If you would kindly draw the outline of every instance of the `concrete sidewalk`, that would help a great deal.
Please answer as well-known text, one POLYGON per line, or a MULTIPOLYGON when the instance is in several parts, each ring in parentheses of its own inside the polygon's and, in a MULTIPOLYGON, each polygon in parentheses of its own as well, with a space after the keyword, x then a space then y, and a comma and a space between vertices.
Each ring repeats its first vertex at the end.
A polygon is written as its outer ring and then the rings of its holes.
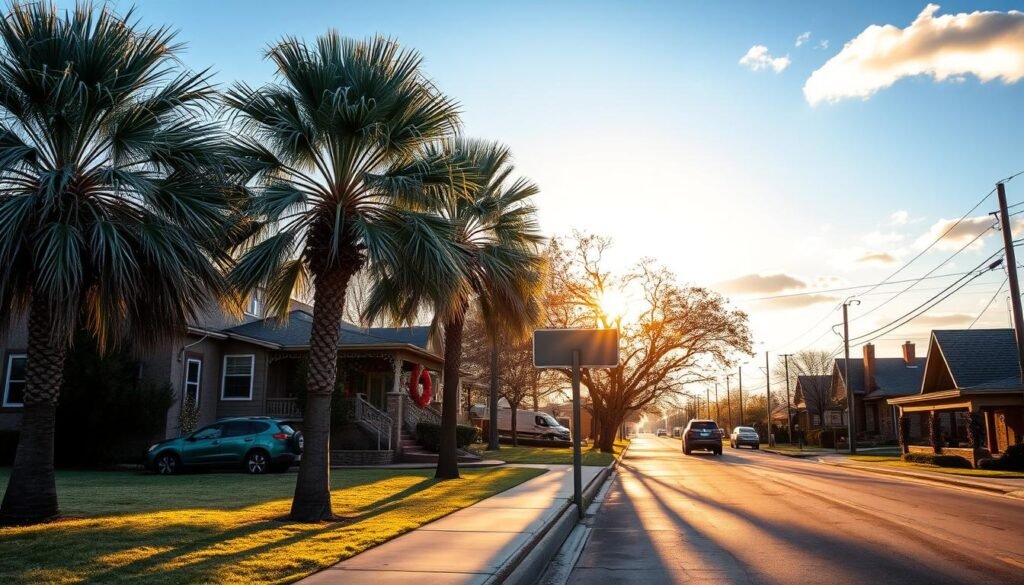
MULTIPOLYGON (((300 581, 308 585, 333 583, 385 585, 413 582, 427 584, 481 584, 486 582, 559 513, 572 495, 572 468, 568 465, 517 465, 521 467, 547 468, 547 473, 364 552, 300 581)), ((583 470, 583 483, 585 487, 605 468, 585 466, 583 470)))

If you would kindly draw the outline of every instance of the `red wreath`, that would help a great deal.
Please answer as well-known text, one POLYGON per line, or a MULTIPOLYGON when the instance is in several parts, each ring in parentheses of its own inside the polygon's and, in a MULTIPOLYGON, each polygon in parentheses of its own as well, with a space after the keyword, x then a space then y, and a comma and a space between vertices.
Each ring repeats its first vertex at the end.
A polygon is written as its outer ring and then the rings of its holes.
POLYGON ((430 403, 432 396, 432 383, 430 375, 424 367, 418 365, 414 367, 410 381, 409 390, 410 396, 417 405, 422 408, 426 407, 430 403), (422 392, 419 391, 420 384, 422 384, 422 392))

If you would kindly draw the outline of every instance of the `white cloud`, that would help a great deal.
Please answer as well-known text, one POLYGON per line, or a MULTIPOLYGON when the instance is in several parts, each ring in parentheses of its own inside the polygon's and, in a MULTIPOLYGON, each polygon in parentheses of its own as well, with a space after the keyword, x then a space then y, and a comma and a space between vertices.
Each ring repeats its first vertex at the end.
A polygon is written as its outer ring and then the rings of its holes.
POLYGON ((817 293, 811 294, 782 297, 760 301, 753 303, 753 307, 764 310, 787 310, 798 309, 824 303, 834 303, 840 300, 840 297, 817 293))
POLYGON ((801 34, 796 38, 795 43, 795 47, 799 47, 809 41, 812 34, 808 31, 801 34))
MULTIPOLYGON (((994 219, 989 215, 962 219, 958 225, 955 220, 940 219, 930 227, 928 231, 917 239, 914 244, 916 248, 923 249, 943 234, 949 231, 933 248, 940 250, 957 250, 966 245, 974 238, 988 231, 994 225, 994 219)), ((978 250, 983 246, 983 238, 979 238, 967 249, 978 250)))
POLYGON ((875 252, 866 252, 856 259, 855 261, 862 264, 870 264, 889 265, 897 263, 900 259, 892 253, 886 252, 875 252))
POLYGON ((756 45, 751 47, 745 55, 739 60, 739 64, 747 66, 754 71, 766 69, 770 69, 777 73, 781 73, 790 65, 791 61, 787 55, 782 57, 775 57, 769 54, 767 46, 762 45, 756 45))
POLYGON ((894 226, 899 226, 906 225, 909 220, 909 213, 904 210, 900 210, 893 212, 890 216, 890 221, 889 225, 894 226))
POLYGON ((826 39, 822 39, 824 40, 820 40, 816 48, 824 50, 828 49, 830 44, 830 41, 826 39))
POLYGON ((813 105, 823 102, 833 103, 848 98, 867 98, 905 77, 928 75, 938 82, 973 75, 983 82, 999 79, 1006 83, 1014 83, 1024 77, 1024 12, 1014 11, 1005 12, 983 11, 935 16, 940 7, 929 3, 909 27, 902 29, 893 25, 872 25, 844 45, 843 49, 809 77, 803 89, 806 100, 813 105))

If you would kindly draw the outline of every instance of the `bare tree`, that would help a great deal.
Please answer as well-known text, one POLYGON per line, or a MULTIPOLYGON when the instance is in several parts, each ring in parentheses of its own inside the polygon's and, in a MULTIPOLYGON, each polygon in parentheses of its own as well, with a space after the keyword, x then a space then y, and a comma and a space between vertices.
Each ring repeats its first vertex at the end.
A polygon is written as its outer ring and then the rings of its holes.
POLYGON ((584 370, 580 379, 587 389, 599 423, 598 445, 603 452, 612 452, 616 431, 631 413, 639 412, 682 390, 684 384, 708 380, 707 369, 712 364, 731 365, 733 355, 752 351, 746 313, 729 307, 725 299, 709 289, 679 285, 675 275, 650 259, 641 260, 632 271, 618 277, 606 269, 603 259, 611 241, 597 236, 575 234, 571 240, 553 242, 549 249, 550 279, 546 301, 546 313, 550 325, 558 327, 618 327, 620 339, 620 366, 610 369, 584 370), (625 298, 632 292, 639 297, 625 315, 612 315, 602 303, 610 291, 617 291, 625 298))

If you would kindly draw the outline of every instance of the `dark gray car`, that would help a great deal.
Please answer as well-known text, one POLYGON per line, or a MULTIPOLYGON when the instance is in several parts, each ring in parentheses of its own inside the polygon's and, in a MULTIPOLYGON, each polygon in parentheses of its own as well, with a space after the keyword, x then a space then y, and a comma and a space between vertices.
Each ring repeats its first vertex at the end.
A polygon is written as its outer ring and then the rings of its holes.
POLYGON ((751 427, 741 427, 735 427, 730 437, 730 444, 732 448, 738 448, 745 445, 759 450, 760 439, 756 430, 751 427))
POLYGON ((722 435, 716 422, 712 420, 690 420, 682 434, 682 450, 687 456, 694 450, 705 450, 713 452, 716 455, 722 455, 723 448, 722 441, 722 435))

